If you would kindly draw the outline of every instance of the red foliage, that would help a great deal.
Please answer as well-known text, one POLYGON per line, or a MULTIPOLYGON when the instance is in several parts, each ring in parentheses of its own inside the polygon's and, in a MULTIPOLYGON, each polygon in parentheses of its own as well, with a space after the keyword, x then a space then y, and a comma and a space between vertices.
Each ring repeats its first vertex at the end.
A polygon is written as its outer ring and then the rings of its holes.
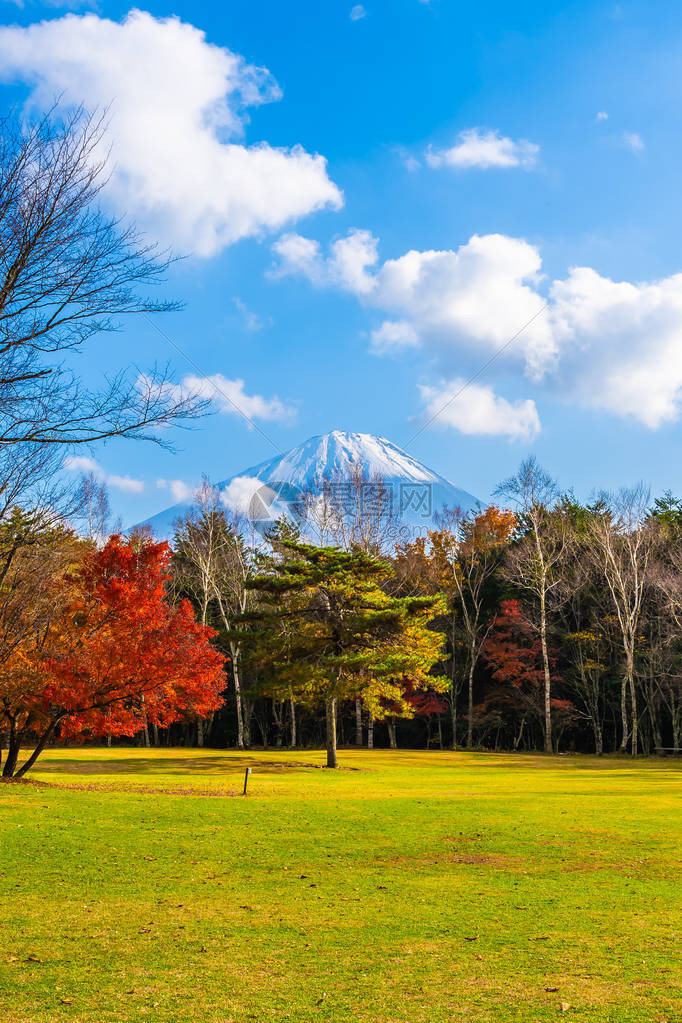
POLYGON ((517 687, 521 687, 526 683, 539 688, 543 683, 543 674, 540 662, 541 646, 539 638, 535 637, 530 624, 524 616, 517 600, 506 600, 501 603, 500 611, 494 620, 491 631, 483 646, 483 654, 492 669, 492 675, 497 681, 517 687))
MULTIPOLYGON (((485 712, 494 704, 516 704, 521 708, 542 717, 542 692, 544 684, 540 640, 521 610, 520 603, 514 599, 501 602, 500 611, 493 623, 492 629, 482 648, 483 655, 492 670, 492 676, 499 684, 476 709, 485 712)), ((557 712, 570 712, 574 705, 569 701, 552 697, 551 706, 557 712)), ((559 681, 555 673, 556 663, 555 651, 549 650, 550 669, 553 681, 559 681)))
MULTIPOLYGON (((448 704, 442 695, 431 689, 417 689, 410 681, 405 679, 401 684, 405 701, 411 706, 414 715, 427 717, 431 715, 446 712, 448 704)), ((386 706, 389 711, 399 716, 403 716, 403 708, 397 703, 387 702, 386 706)))
POLYGON ((80 574, 77 599, 56 640, 56 648, 43 665, 46 679, 42 694, 43 713, 59 716, 62 737, 86 733, 98 736, 135 734, 147 722, 165 726, 186 715, 204 715, 221 706, 220 692, 225 688, 224 659, 209 643, 215 632, 195 621, 192 607, 186 600, 175 606, 168 601, 165 587, 169 576, 169 545, 147 541, 125 541, 114 535, 103 549, 90 553, 80 574))

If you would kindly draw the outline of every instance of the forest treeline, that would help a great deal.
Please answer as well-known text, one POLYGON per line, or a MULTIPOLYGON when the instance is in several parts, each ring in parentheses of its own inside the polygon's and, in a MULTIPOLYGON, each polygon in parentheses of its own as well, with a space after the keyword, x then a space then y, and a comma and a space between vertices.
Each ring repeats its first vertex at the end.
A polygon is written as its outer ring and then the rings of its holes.
POLYGON ((342 741, 351 744, 460 747, 520 750, 651 753, 679 748, 682 728, 682 503, 669 494, 652 502, 642 485, 583 504, 566 494, 532 458, 496 490, 497 503, 473 515, 445 508, 425 536, 405 537, 380 480, 345 480, 341 502, 339 481, 302 500, 297 512, 309 542, 301 545, 300 530, 281 520, 270 533, 269 551, 248 539, 249 528, 230 521, 210 485, 205 487, 196 514, 177 526, 173 583, 219 633, 232 683, 226 708, 205 723, 198 741, 270 745, 320 744, 325 738, 325 700, 332 692, 342 741), (364 603, 384 611, 390 602, 415 601, 388 642, 402 647, 407 663, 385 665, 386 650, 369 642, 360 621, 356 634, 339 636, 328 601, 338 604, 339 619, 363 613, 361 588, 367 584, 367 558, 374 565, 371 592, 364 603), (315 574, 310 563, 327 551, 327 567, 315 574))
POLYGON ((668 494, 652 502, 640 486, 582 504, 561 490, 532 457, 497 492, 498 503, 473 513, 444 508, 425 536, 407 537, 381 481, 357 476, 341 488, 332 481, 320 493, 303 496, 293 518, 281 518, 268 526, 228 513, 218 490, 205 481, 190 515, 177 523, 173 544, 158 543, 142 530, 125 538, 109 534, 107 489, 93 476, 83 477, 77 502, 81 533, 52 511, 11 508, 0 522, 0 738, 6 777, 17 773, 20 748, 30 746, 29 768, 46 743, 71 739, 177 745, 327 747, 327 765, 336 767, 337 745, 640 753, 679 751, 682 714, 682 503, 668 494))

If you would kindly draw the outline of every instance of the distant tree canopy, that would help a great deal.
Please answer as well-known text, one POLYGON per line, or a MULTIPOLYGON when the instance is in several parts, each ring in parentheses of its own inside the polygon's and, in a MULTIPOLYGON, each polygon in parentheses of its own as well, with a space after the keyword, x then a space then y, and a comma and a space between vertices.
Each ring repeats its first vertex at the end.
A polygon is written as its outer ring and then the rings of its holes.
MULTIPOLYGON (((303 544, 295 527, 281 521, 271 535, 269 553, 242 546, 242 613, 225 621, 223 637, 239 650, 244 720, 256 721, 263 741, 284 742, 285 712, 292 742, 321 740, 316 713, 323 707, 329 763, 335 763, 336 730, 355 717, 355 742, 362 741, 361 711, 366 716, 368 744, 373 743, 374 723, 387 722, 383 740, 396 745, 396 722, 410 743, 420 739, 415 719, 426 723, 426 742, 432 741, 431 724, 436 723, 439 743, 527 748, 644 751, 680 746, 682 735, 682 503, 668 493, 653 503, 641 487, 601 496, 588 505, 563 492, 533 458, 499 488, 499 504, 473 515, 445 509, 429 534, 389 547, 393 537, 346 508, 347 524, 335 527, 343 547, 303 544), (387 542, 381 557, 375 553, 378 535, 387 542)), ((325 535, 334 535, 335 517, 325 506, 325 535)))

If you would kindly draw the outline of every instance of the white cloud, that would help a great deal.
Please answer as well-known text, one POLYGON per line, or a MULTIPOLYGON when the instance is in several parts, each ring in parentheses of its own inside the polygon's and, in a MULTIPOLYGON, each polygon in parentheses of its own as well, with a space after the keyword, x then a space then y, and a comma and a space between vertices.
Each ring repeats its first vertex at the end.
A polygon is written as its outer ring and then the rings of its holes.
POLYGON ((206 398, 212 401, 221 413, 245 417, 249 420, 281 421, 287 423, 293 423, 298 413, 294 407, 283 402, 278 397, 266 398, 258 394, 250 395, 245 392, 243 379, 230 379, 218 373, 203 377, 195 375, 187 375, 179 385, 166 385, 168 390, 173 390, 177 395, 192 394, 206 398))
POLYGON ((467 383, 462 379, 456 378, 447 382, 441 382, 438 387, 420 386, 419 390, 425 406, 424 410, 427 421, 433 419, 434 426, 450 426, 467 435, 505 436, 513 440, 531 440, 540 432, 540 421, 534 401, 529 399, 512 403, 502 397, 497 396, 490 387, 467 383))
POLYGON ((369 231, 355 229, 331 244, 328 258, 323 256, 319 243, 295 233, 285 234, 273 244, 272 249, 280 261, 268 274, 275 278, 294 273, 305 276, 316 286, 336 286, 360 296, 370 295, 376 285, 376 279, 368 272, 378 261, 378 241, 369 231))
POLYGON ((366 17, 366 10, 362 4, 357 4, 351 9, 349 17, 351 21, 355 21, 360 20, 366 17))
POLYGON ((208 43, 203 32, 175 17, 157 18, 146 12, 134 10, 120 23, 91 14, 73 15, 20 27, 0 27, 0 77, 6 81, 27 81, 32 87, 32 101, 41 108, 51 104, 56 94, 64 105, 86 103, 91 107, 109 107, 113 173, 106 192, 114 205, 167 244, 208 257, 236 240, 275 229, 323 207, 339 208, 343 195, 329 178, 323 156, 309 154, 300 147, 274 148, 266 142, 247 146, 241 141, 247 119, 245 108, 280 99, 281 91, 267 70, 250 65, 229 49, 208 43))
POLYGON ((631 131, 624 131, 622 137, 624 144, 634 152, 639 153, 643 151, 645 147, 644 143, 641 137, 637 132, 631 131))
POLYGON ((652 429, 679 418, 682 402, 682 273, 648 284, 611 281, 589 268, 574 268, 565 280, 554 282, 551 289, 552 316, 555 334, 562 351, 560 368, 563 388, 575 400, 590 407, 634 418, 652 429))
POLYGON ((609 118, 609 114, 605 111, 599 111, 596 116, 595 121, 600 122, 607 120, 609 118))
MULTIPOLYGON (((354 231, 331 245, 328 258, 323 256, 319 244, 297 235, 287 235, 272 246, 280 261, 276 273, 302 274, 317 286, 337 286, 356 295, 367 304, 401 319, 401 338, 414 345, 423 337, 491 353, 504 344, 542 308, 543 300, 537 293, 541 263, 539 251, 527 242, 500 235, 474 236, 457 250, 412 251, 378 266, 378 241, 366 231, 354 231)), ((530 375, 541 376, 554 357, 554 344, 546 318, 538 317, 526 328, 515 347, 515 354, 523 354, 530 375)), ((396 340, 395 328, 386 328, 386 334, 379 328, 377 352, 385 341, 396 340)))
MULTIPOLYGON (((333 286, 354 294, 363 304, 382 313, 382 321, 371 331, 371 351, 385 354, 421 343, 439 357, 466 359, 473 368, 496 356, 488 373, 521 371, 534 385, 573 404, 633 419, 653 429, 682 415, 682 273, 650 283, 616 282, 587 267, 573 268, 565 278, 545 283, 539 249, 525 241, 500 235, 474 236, 457 250, 411 252, 380 263, 377 240, 365 232, 350 232, 345 247, 337 240, 325 256, 318 243, 291 234, 284 245, 275 246, 279 259, 278 273, 303 273, 317 286, 333 286), (307 258, 288 261, 289 255, 305 253, 307 258)), ((532 419, 528 406, 493 406, 496 422, 504 411, 507 421, 518 421, 522 414, 531 433, 532 419)))
POLYGON ((539 149, 538 145, 522 139, 515 141, 502 135, 497 131, 478 128, 472 128, 461 132, 455 145, 446 149, 429 149, 425 157, 427 164, 433 168, 448 167, 456 169, 464 169, 477 168, 481 169, 518 167, 529 169, 535 166, 539 149))
POLYGON ((63 466, 69 471, 88 473, 93 473, 97 475, 101 474, 102 470, 98 463, 92 458, 85 456, 67 456, 63 462, 63 466))
POLYGON ((291 274, 299 274, 305 276, 313 284, 319 286, 332 283, 326 268, 319 243, 295 233, 282 235, 272 246, 273 251, 279 258, 280 262, 268 273, 274 279, 291 274))
POLYGON ((121 476, 114 474, 110 474, 106 476, 106 482, 112 487, 126 492, 137 493, 142 493, 144 490, 144 482, 140 480, 132 478, 128 476, 121 476))
POLYGON ((190 486, 180 479, 170 480, 160 478, 156 480, 156 487, 159 489, 169 490, 173 498, 176 503, 190 503, 194 498, 197 489, 190 486))
POLYGON ((262 481, 253 477, 239 476, 233 478, 220 494, 221 503, 232 512, 241 515, 247 515, 252 509, 255 495, 265 487, 262 481))
POLYGON ((377 354, 384 354, 390 352, 395 352, 405 348, 419 346, 419 337, 413 325, 405 321, 393 321, 387 320, 371 332, 371 351, 377 354))
POLYGON ((69 471, 87 474, 93 474, 104 483, 113 488, 130 493, 142 493, 144 489, 144 481, 127 476, 109 474, 93 459, 87 456, 67 456, 63 462, 63 467, 69 471))

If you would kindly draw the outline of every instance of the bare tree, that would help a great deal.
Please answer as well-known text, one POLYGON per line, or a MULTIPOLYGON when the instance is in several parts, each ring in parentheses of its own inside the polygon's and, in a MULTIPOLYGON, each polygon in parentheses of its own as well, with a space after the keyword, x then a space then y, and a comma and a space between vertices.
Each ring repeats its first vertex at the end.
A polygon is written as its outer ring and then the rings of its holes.
POLYGON ((445 509, 435 517, 438 529, 429 533, 429 540, 439 576, 456 603, 466 640, 467 726, 467 748, 473 746, 473 694, 475 670, 480 658, 482 648, 491 626, 493 616, 486 613, 488 589, 501 564, 515 521, 514 514, 490 507, 478 515, 465 514, 459 509, 445 509))
POLYGON ((522 461, 518 473, 501 484, 494 492, 513 506, 519 519, 519 536, 510 547, 504 570, 507 578, 530 596, 536 612, 535 621, 540 639, 544 680, 544 740, 545 752, 552 753, 552 695, 548 632, 550 610, 562 597, 562 578, 561 567, 566 557, 570 541, 570 531, 568 523, 560 508, 561 495, 557 484, 538 463, 534 456, 522 461))
POLYGON ((85 529, 85 535, 93 542, 97 544, 104 542, 112 532, 120 532, 120 526, 112 527, 111 522, 111 510, 108 489, 105 481, 97 477, 92 471, 81 476, 74 497, 76 506, 74 511, 73 518, 77 522, 82 523, 85 529))
POLYGON ((658 627, 665 637, 664 670, 659 670, 657 674, 660 696, 670 715, 674 749, 682 748, 682 618, 682 530, 666 528, 663 523, 663 537, 667 539, 664 556, 659 558, 655 570, 655 582, 661 602, 658 627))
POLYGON ((624 662, 624 668, 621 687, 621 716, 622 730, 621 749, 625 750, 630 740, 632 755, 638 753, 638 712, 635 679, 635 654, 646 594, 652 583, 650 570, 660 535, 658 523, 648 515, 649 491, 640 484, 634 487, 623 489, 614 495, 602 493, 600 500, 604 507, 604 513, 595 517, 592 527, 593 546, 618 624, 624 662), (628 718, 628 696, 630 703, 628 718))
POLYGON ((392 552, 401 535, 401 522, 391 486, 378 474, 368 475, 361 465, 353 465, 348 473, 336 472, 319 487, 311 487, 302 494, 296 508, 304 530, 311 533, 317 544, 336 546, 347 551, 360 550, 374 556, 392 552))
MULTIPOLYGON (((245 585, 251 569, 251 557, 242 536, 238 519, 229 519, 217 490, 206 478, 194 498, 195 507, 177 526, 175 538, 175 568, 180 586, 191 593, 203 624, 207 624, 210 605, 214 606, 219 620, 226 632, 235 691, 237 722, 237 746, 244 748, 248 726, 245 714, 241 673, 241 645, 234 637, 233 627, 235 618, 245 613, 250 594, 245 585)), ((199 745, 203 744, 202 728, 199 721, 199 745)))
POLYGON ((185 421, 203 411, 204 403, 172 386, 167 370, 115 372, 98 391, 88 388, 68 364, 68 358, 97 336, 115 330, 125 316, 134 313, 156 313, 178 308, 176 303, 142 298, 138 289, 161 282, 170 261, 142 243, 133 228, 107 216, 99 205, 101 191, 106 182, 105 119, 78 110, 61 118, 54 109, 39 121, 27 124, 14 112, 0 121, 0 452, 13 445, 79 445, 118 435, 142 437, 165 443, 156 430, 161 425, 185 421))

